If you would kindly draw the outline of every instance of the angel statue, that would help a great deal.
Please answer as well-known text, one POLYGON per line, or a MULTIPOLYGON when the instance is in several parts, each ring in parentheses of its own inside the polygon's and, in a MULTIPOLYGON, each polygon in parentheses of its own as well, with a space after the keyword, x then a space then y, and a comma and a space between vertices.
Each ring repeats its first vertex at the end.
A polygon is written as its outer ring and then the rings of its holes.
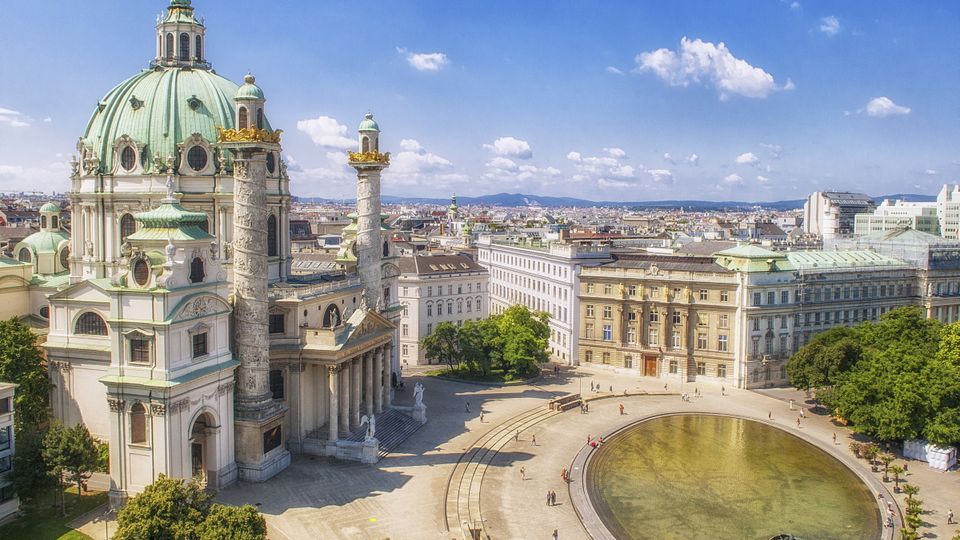
POLYGON ((369 442, 375 439, 375 434, 376 430, 375 423, 376 423, 375 416, 371 414, 372 415, 364 415, 361 417, 360 424, 362 426, 366 424, 368 425, 367 430, 365 437, 365 442, 369 442))
POLYGON ((424 389, 422 383, 417 382, 414 388, 414 392, 415 406, 419 407, 423 405, 422 401, 423 397, 423 393, 424 389))

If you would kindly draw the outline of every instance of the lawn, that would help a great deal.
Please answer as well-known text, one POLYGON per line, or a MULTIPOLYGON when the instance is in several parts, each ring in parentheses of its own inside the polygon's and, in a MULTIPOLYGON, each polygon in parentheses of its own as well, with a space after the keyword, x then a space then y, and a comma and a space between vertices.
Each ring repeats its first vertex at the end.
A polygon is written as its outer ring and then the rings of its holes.
POLYGON ((25 508, 25 515, 17 520, 0 527, 0 538, 7 540, 81 540, 91 538, 84 534, 69 528, 66 524, 81 515, 107 502, 108 497, 106 492, 88 492, 78 497, 76 487, 65 489, 67 517, 61 515, 59 500, 54 503, 54 493, 41 497, 29 507, 25 508))

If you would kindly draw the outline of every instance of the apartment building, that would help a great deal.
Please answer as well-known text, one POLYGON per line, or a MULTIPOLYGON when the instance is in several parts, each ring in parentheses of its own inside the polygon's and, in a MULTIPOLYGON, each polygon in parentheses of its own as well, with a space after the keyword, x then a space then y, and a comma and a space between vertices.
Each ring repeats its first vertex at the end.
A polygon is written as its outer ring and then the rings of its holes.
POLYGON ((400 320, 400 363, 411 365, 428 364, 421 346, 421 340, 432 333, 434 328, 441 322, 450 322, 459 325, 468 320, 480 320, 487 317, 489 305, 489 271, 465 255, 418 255, 399 259, 400 276, 398 281, 399 299, 402 309, 400 320))
POLYGON ((0 383, 0 523, 12 518, 19 512, 19 500, 15 493, 13 483, 13 456, 15 452, 14 427, 14 394, 16 385, 9 383, 0 383))

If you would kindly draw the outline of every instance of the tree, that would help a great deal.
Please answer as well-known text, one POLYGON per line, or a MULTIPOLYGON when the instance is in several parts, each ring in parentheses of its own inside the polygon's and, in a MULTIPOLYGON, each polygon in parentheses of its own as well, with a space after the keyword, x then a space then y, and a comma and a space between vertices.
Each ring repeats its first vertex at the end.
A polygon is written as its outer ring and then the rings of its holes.
POLYGON ((893 473, 894 489, 894 493, 899 493, 899 484, 901 476, 906 470, 901 466, 895 464, 890 466, 889 470, 892 475, 893 473))
POLYGON ((467 321, 459 329, 457 335, 457 342, 459 347, 461 359, 468 367, 472 371, 477 371, 486 376, 490 368, 490 360, 485 342, 485 338, 482 323, 475 321, 467 321))
POLYGON ((49 414, 49 400, 50 384, 42 352, 37 345, 37 336, 25 325, 13 318, 5 321, 0 321, 0 380, 17 384, 14 404, 16 438, 21 439, 27 432, 39 430, 46 425, 49 414))
POLYGON ((919 493, 920 490, 919 487, 914 484, 908 483, 902 489, 903 492, 907 494, 907 501, 912 500, 913 496, 919 493))
POLYGON ((883 473, 884 471, 883 480, 885 482, 889 482, 889 471, 891 463, 892 463, 896 457, 888 453, 884 453, 879 456, 879 460, 884 466, 883 473))
POLYGON ((257 540, 265 538, 267 532, 265 519, 253 506, 247 505, 240 507, 213 504, 208 514, 198 530, 197 540, 257 540))
POLYGON ((129 500, 117 515, 118 530, 113 538, 117 540, 138 540, 148 538, 152 540, 174 540, 189 539, 208 540, 217 539, 240 540, 261 540, 266 538, 266 523, 253 506, 234 507, 211 503, 212 496, 206 493, 195 479, 188 483, 181 480, 173 479, 161 474, 154 483, 147 487, 143 492, 129 500))
POLYGON ((803 390, 818 390, 831 387, 840 374, 850 369, 859 359, 862 352, 857 334, 854 329, 842 326, 838 326, 816 335, 789 359, 787 366, 787 374, 792 385, 803 390))
POLYGON ((425 355, 429 360, 445 361, 452 371, 459 362, 459 348, 457 339, 458 329, 453 323, 447 322, 442 322, 437 325, 433 332, 422 340, 422 345, 424 349, 425 355))
POLYGON ((50 473, 51 468, 44 459, 42 452, 43 448, 44 434, 36 431, 27 431, 19 436, 16 442, 16 452, 13 458, 13 480, 15 489, 21 500, 28 500, 37 496, 41 491, 54 487, 57 483, 50 473))
POLYGON ((85 482, 93 471, 97 470, 99 457, 96 442, 90 434, 85 425, 79 424, 68 428, 56 422, 44 437, 42 455, 48 466, 57 478, 62 478, 65 472, 69 481, 77 483, 78 495, 82 493, 85 482))

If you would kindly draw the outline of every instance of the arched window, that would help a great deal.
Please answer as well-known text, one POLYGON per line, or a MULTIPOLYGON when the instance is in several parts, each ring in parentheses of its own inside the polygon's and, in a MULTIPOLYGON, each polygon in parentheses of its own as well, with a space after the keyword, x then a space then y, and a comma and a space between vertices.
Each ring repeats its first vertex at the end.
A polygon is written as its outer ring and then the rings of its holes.
POLYGON ((179 55, 179 59, 182 61, 188 61, 190 58, 189 54, 189 50, 190 42, 189 35, 185 33, 181 33, 179 39, 180 48, 179 55))
POLYGON ((19 262, 30 263, 32 260, 32 256, 30 250, 27 248, 23 248, 19 251, 18 258, 19 262))
POLYGON ((150 269, 149 265, 145 259, 141 258, 136 260, 133 269, 134 280, 140 287, 147 285, 150 275, 150 269))
POLYGON ((448 300, 447 303, 447 314, 452 316, 453 312, 453 300, 448 300))
POLYGON ((127 237, 133 234, 136 230, 136 222, 131 214, 127 213, 122 216, 120 220, 120 231, 121 241, 125 241, 127 237))
POLYGON ((259 108, 258 107, 257 114, 257 128, 259 129, 263 129, 263 110, 259 108))
POLYGON ((205 276, 204 268, 204 264, 202 258, 197 257, 192 260, 191 265, 191 270, 190 277, 191 283, 198 283, 202 282, 205 276))
POLYGON ((121 152, 121 166, 124 170, 129 172, 133 170, 136 164, 136 154, 133 148, 129 146, 125 146, 121 152))
POLYGON ((339 309, 336 305, 332 304, 325 310, 323 317, 322 322, 323 328, 334 328, 340 324, 341 316, 339 309))
POLYGON ((278 256, 277 226, 277 220, 274 214, 270 214, 267 220, 267 256, 278 256))
POLYGON ((47 226, 47 217, 42 215, 40 220, 41 222, 41 228, 46 228, 47 226))
POLYGON ((362 143, 362 147, 361 149, 363 153, 369 152, 370 149, 369 144, 369 137, 365 136, 361 139, 362 143))
POLYGON ((130 416, 130 440, 132 444, 145 444, 147 439, 146 432, 146 410, 142 403, 138 402, 131 407, 130 416))
POLYGON ((39 312, 40 316, 46 319, 49 319, 49 306, 44 306, 40 308, 39 312))
POLYGON ((195 57, 197 61, 202 61, 203 57, 202 52, 202 37, 198 34, 195 39, 195 57))
POLYGON ((77 320, 75 327, 75 333, 83 335, 92 335, 107 336, 107 329, 106 324, 102 318, 97 314, 92 312, 84 312, 77 320))
POLYGON ((187 153, 187 158, 188 164, 193 171, 199 172, 206 168, 208 161, 208 157, 206 149, 198 145, 193 145, 187 153))
POLYGON ((59 221, 57 216, 56 215, 52 216, 51 215, 50 226, 50 227, 56 229, 59 225, 58 221, 59 221))
POLYGON ((472 310, 472 299, 468 298, 466 301, 466 310, 469 314, 472 310))
POLYGON ((266 159, 266 166, 269 173, 272 174, 275 172, 276 162, 274 154, 272 152, 267 154, 266 159))
POLYGON ((63 269, 69 269, 69 257, 70 251, 68 247, 64 247, 60 252, 59 257, 60 264, 63 269))
POLYGON ((443 301, 438 301, 437 304, 437 315, 439 316, 443 314, 443 301))
POLYGON ((248 115, 246 107, 240 107, 238 113, 239 118, 238 119, 238 129, 246 129, 248 126, 248 115))
POLYGON ((172 60, 174 57, 174 37, 172 33, 168 33, 166 36, 166 53, 165 55, 168 60, 172 60))

